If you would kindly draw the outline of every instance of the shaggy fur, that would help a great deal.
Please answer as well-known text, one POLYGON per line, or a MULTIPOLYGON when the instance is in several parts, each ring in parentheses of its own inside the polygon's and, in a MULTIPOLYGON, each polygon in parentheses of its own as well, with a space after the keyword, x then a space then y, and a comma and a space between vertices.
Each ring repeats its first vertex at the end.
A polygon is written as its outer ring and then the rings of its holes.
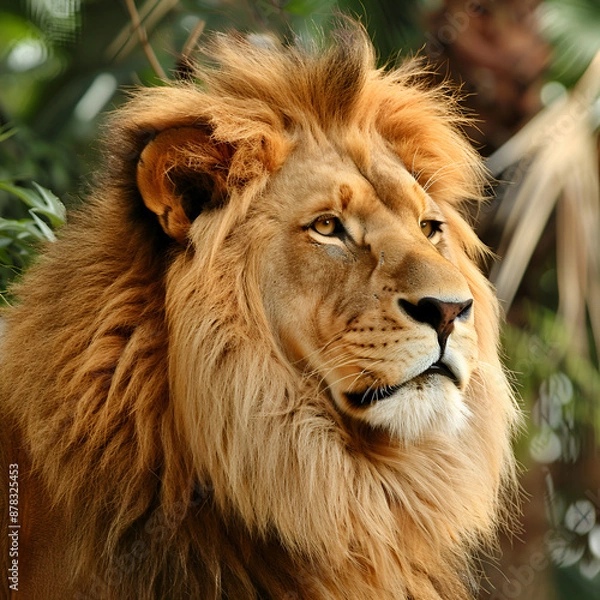
POLYGON ((498 358, 498 306, 475 262, 484 250, 460 214, 463 199, 477 198, 483 177, 480 161, 460 133, 461 117, 444 89, 427 89, 414 62, 386 73, 375 69, 372 47, 358 26, 342 25, 329 49, 257 47, 236 36, 217 37, 206 50, 210 60, 195 73, 201 84, 184 83, 139 91, 109 124, 107 165, 92 197, 14 290, 20 300, 7 311, 0 366, 4 487, 8 463, 20 464, 20 598, 163 599, 458 600, 472 597, 474 577, 470 556, 493 541, 505 492, 515 484, 509 439, 518 414, 498 358), (458 318, 446 346, 465 374, 460 389, 446 377, 422 375, 421 382, 367 408, 346 406, 344 393, 397 383, 409 356, 440 351, 432 328, 380 308, 394 305, 408 281, 411 295, 473 298, 473 310, 458 318), (411 401, 407 389, 419 399, 409 413, 390 413, 390 424, 369 422, 377 410, 411 401), (313 195, 321 198, 320 220, 291 221, 313 195), (336 222, 352 208, 364 211, 348 216, 348 233, 330 237, 324 211, 336 222), (386 212, 377 228, 396 228, 379 238, 360 229, 379 211, 386 212), (457 407, 445 411, 441 390, 451 390, 457 407), (330 201, 319 182, 330 182, 340 198, 330 201), (352 348, 361 349, 364 361, 356 368, 352 348), (367 293, 374 280, 390 282, 367 293))

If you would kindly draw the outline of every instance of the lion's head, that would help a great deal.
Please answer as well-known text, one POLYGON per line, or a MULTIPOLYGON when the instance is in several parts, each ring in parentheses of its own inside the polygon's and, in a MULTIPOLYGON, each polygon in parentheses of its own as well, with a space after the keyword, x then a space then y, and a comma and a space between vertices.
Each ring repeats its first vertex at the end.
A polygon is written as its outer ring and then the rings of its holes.
MULTIPOLYGON (((462 215, 465 201, 478 198, 484 174, 479 159, 460 132, 461 117, 443 89, 426 87, 415 63, 387 72, 375 69, 372 49, 361 29, 345 26, 337 32, 337 45, 319 53, 247 42, 236 36, 217 38, 208 50, 215 66, 197 69, 199 85, 189 83, 142 91, 114 117, 111 164, 94 204, 22 286, 23 305, 15 310, 6 344, 24 336, 19 317, 34 300, 72 310, 59 324, 43 325, 43 314, 29 327, 50 330, 55 352, 24 348, 56 382, 43 409, 17 406, 26 385, 3 391, 23 428, 36 464, 47 459, 44 475, 75 516, 91 524, 89 539, 76 538, 89 565, 98 543, 106 548, 95 568, 102 573, 114 565, 118 549, 155 513, 165 514, 199 485, 211 490, 210 500, 186 509, 172 524, 172 535, 151 547, 149 567, 131 572, 113 588, 126 592, 203 590, 238 598, 280 598, 289 591, 303 598, 460 598, 468 596, 468 554, 495 531, 503 484, 513 477, 509 443, 517 412, 498 358, 498 308, 492 290, 475 264, 484 250, 462 215), (61 285, 44 283, 65 259, 74 270, 61 285), (54 443, 44 442, 34 432, 43 418, 55 424, 54 443), (93 486, 86 505, 78 510, 78 493, 93 486)), ((16 367, 7 359, 4 373, 16 367)))
POLYGON ((372 134, 366 136, 358 156, 341 141, 324 138, 319 145, 310 140, 300 142, 276 176, 263 198, 269 216, 261 222, 267 236, 260 285, 272 329, 290 362, 319 382, 322 393, 342 414, 388 433, 394 439, 413 443, 433 434, 457 435, 464 427, 471 412, 465 394, 479 360, 472 289, 458 257, 465 252, 455 227, 456 216, 426 191, 429 183, 405 166, 409 157, 402 157, 372 134))

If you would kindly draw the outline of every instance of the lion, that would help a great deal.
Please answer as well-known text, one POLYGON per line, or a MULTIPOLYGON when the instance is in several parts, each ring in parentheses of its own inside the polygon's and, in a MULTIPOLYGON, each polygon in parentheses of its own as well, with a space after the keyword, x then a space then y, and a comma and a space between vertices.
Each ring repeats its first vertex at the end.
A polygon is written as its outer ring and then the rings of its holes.
MULTIPOLYGON (((18 512, 2 530, 18 525, 17 578, 19 598, 103 599, 452 600, 472 598, 477 592, 478 554, 492 548, 516 479, 511 444, 519 412, 498 353, 499 305, 478 265, 486 251, 468 222, 468 206, 481 199, 486 170, 462 132, 464 121, 456 96, 445 84, 431 84, 414 58, 394 68, 377 69, 370 40, 361 26, 343 22, 318 49, 222 34, 207 43, 192 80, 138 91, 113 115, 107 130, 107 157, 93 192, 13 291, 18 299, 6 312, 0 365, 4 498, 8 497, 5 472, 18 473, 18 512)), ((15 565, 4 552, 3 573, 15 565)))

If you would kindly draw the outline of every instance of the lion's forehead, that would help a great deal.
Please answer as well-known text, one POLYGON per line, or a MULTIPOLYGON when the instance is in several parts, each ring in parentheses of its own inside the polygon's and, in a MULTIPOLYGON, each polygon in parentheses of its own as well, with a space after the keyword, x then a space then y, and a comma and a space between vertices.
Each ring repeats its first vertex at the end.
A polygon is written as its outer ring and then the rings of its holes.
POLYGON ((281 171, 274 177, 278 200, 287 199, 290 217, 294 218, 299 212, 307 220, 314 214, 330 211, 335 211, 347 217, 354 217, 364 222, 368 221, 372 228, 389 226, 394 217, 404 220, 415 220, 428 211, 439 210, 434 201, 430 198, 400 157, 381 144, 373 145, 367 153, 354 153, 350 147, 329 145, 301 145, 288 158, 281 171))

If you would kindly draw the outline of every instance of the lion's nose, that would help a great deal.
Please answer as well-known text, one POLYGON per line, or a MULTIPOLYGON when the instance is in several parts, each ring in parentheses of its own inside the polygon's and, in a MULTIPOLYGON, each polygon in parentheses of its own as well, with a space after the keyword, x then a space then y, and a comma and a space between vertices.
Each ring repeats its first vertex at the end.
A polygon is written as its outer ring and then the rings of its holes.
POLYGON ((399 304, 408 315, 418 322, 430 325, 437 333, 440 346, 443 352, 447 339, 454 329, 454 321, 458 318, 465 318, 469 315, 473 302, 472 298, 461 302, 451 302, 443 301, 433 297, 424 297, 414 304, 403 299, 399 300, 399 304))

